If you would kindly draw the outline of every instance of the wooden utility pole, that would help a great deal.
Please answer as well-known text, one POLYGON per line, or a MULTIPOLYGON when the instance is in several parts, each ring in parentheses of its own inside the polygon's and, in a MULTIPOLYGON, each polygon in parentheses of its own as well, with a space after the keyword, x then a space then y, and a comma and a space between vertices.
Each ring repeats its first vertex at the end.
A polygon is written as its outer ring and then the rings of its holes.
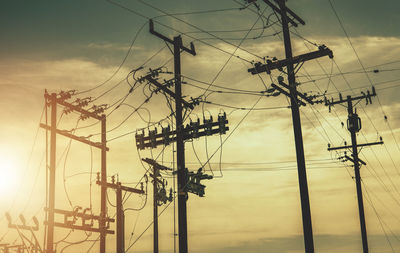
POLYGON ((183 45, 181 36, 175 36, 173 40, 165 36, 154 30, 154 23, 150 19, 150 33, 162 39, 166 42, 174 46, 173 52, 174 56, 174 75, 175 93, 169 89, 170 83, 163 84, 159 83, 155 77, 161 72, 160 68, 155 70, 150 70, 149 74, 139 79, 139 81, 147 81, 157 87, 156 91, 159 91, 169 96, 175 100, 176 131, 171 131, 169 125, 167 128, 163 128, 161 133, 157 135, 157 130, 149 131, 149 136, 145 136, 143 130, 141 134, 137 133, 135 137, 138 149, 145 149, 146 147, 155 148, 159 145, 168 145, 173 142, 177 142, 177 171, 172 173, 177 174, 178 194, 178 219, 179 253, 188 253, 187 230, 187 195, 189 191, 200 196, 204 195, 204 186, 200 185, 200 180, 209 178, 200 171, 197 176, 200 179, 194 183, 187 180, 190 176, 185 165, 185 152, 184 141, 190 139, 217 134, 224 134, 230 129, 227 126, 226 114, 222 114, 218 116, 218 121, 213 122, 212 117, 208 120, 204 120, 204 124, 200 126, 200 122, 191 122, 185 128, 182 114, 183 108, 192 109, 197 102, 195 100, 190 103, 186 101, 182 98, 181 78, 181 63, 180 58, 181 50, 195 56, 196 54, 193 43, 190 44, 190 49, 183 45))
MULTIPOLYGON (((295 141, 299 184, 301 202, 303 229, 305 248, 307 253, 313 253, 314 249, 312 227, 311 214, 306 171, 304 151, 300 116, 296 90, 295 75, 293 62, 287 65, 288 80, 290 88, 290 97, 292 114, 292 118, 295 141)), ((281 16, 285 49, 286 59, 292 59, 292 52, 290 34, 288 24, 288 17, 287 19, 285 0, 278 1, 281 12, 281 16)))
POLYGON ((270 85, 277 94, 283 94, 289 97, 291 106, 293 127, 295 142, 298 173, 299 186, 301 205, 304 240, 305 248, 305 253, 314 253, 314 248, 311 215, 308 188, 302 133, 299 109, 299 105, 307 105, 300 98, 313 105, 312 97, 308 96, 297 91, 295 77, 295 69, 294 64, 301 66, 304 62, 321 57, 326 56, 333 58, 333 52, 324 46, 319 46, 319 50, 301 55, 293 57, 289 27, 289 22, 296 27, 298 22, 304 26, 305 22, 291 10, 286 7, 285 0, 262 0, 268 5, 278 14, 280 15, 281 19, 286 59, 282 60, 274 61, 267 60, 267 64, 256 63, 254 68, 247 70, 254 75, 264 72, 271 74, 272 70, 277 69, 282 71, 284 66, 286 67, 288 78, 288 84, 283 83, 283 76, 278 78, 279 83, 282 87, 274 84, 270 85))
POLYGON ((74 91, 66 92, 62 91, 58 94, 54 93, 48 94, 46 90, 44 96, 45 97, 46 105, 51 107, 51 121, 50 126, 41 123, 40 126, 50 132, 50 156, 49 179, 49 200, 47 204, 48 220, 44 222, 47 226, 47 241, 45 251, 47 253, 54 253, 54 226, 96 232, 100 232, 100 253, 105 253, 105 240, 106 234, 115 233, 107 229, 107 225, 112 220, 107 218, 106 205, 106 188, 102 188, 101 195, 101 211, 100 216, 81 214, 82 218, 85 220, 89 217, 93 220, 99 220, 99 228, 92 228, 93 224, 90 226, 79 226, 75 225, 75 221, 70 221, 64 220, 64 223, 55 223, 55 213, 62 214, 66 217, 73 215, 77 215, 77 210, 71 211, 67 211, 55 209, 55 191, 56 169, 56 135, 59 134, 88 145, 101 149, 101 177, 103 182, 106 182, 106 152, 109 150, 106 146, 106 119, 103 106, 93 106, 90 110, 82 109, 90 102, 85 99, 77 99, 72 103, 65 101, 71 98, 74 91), (66 113, 73 111, 80 114, 80 119, 92 118, 101 121, 101 143, 91 141, 84 137, 76 136, 69 131, 57 129, 57 106, 63 106, 66 113))
MULTIPOLYGON (((104 184, 107 182, 106 161, 106 152, 107 154, 106 145, 106 119, 105 115, 102 115, 100 120, 101 122, 101 142, 102 146, 101 153, 101 182, 103 183, 101 186, 101 205, 100 216, 101 218, 100 223, 100 227, 105 227, 106 221, 105 223, 105 219, 107 216, 107 207, 106 203, 107 193, 107 188, 104 184)), ((100 232, 100 253, 106 253, 106 235, 105 230, 104 230, 100 232)))
POLYGON ((376 96, 376 92, 374 88, 372 88, 372 95, 368 90, 367 94, 363 93, 363 95, 356 97, 347 96, 347 98, 343 99, 341 93, 339 101, 331 101, 325 100, 325 105, 330 107, 336 104, 347 103, 348 118, 347 125, 348 130, 351 135, 352 146, 332 147, 328 147, 329 151, 335 150, 346 149, 351 149, 352 154, 352 158, 346 155, 343 157, 352 162, 353 162, 354 166, 357 196, 358 201, 360 225, 363 248, 363 253, 369 253, 368 244, 364 210, 362 189, 361 180, 360 170, 361 164, 367 164, 358 157, 358 147, 370 146, 372 145, 383 144, 383 141, 371 143, 361 144, 357 144, 357 138, 356 134, 361 130, 361 120, 358 116, 355 109, 353 109, 353 100, 359 100, 366 99, 367 104, 372 103, 371 97, 376 96))
POLYGON ((164 181, 161 180, 160 170, 166 170, 173 171, 172 169, 162 165, 158 164, 155 160, 148 158, 144 158, 143 161, 151 165, 153 169, 153 173, 149 176, 153 178, 153 253, 159 253, 158 234, 158 206, 167 203, 167 201, 172 201, 172 188, 169 197, 166 196, 165 185, 164 181), (162 185, 162 188, 159 188, 158 185, 162 185))
POLYGON ((157 201, 158 189, 158 180, 159 170, 156 165, 153 168, 153 222, 154 220, 153 227, 153 251, 154 253, 158 253, 159 252, 158 239, 158 205, 157 201))
POLYGON ((181 60, 180 58, 181 50, 185 51, 195 56, 196 54, 193 43, 191 43, 191 47, 190 49, 183 46, 181 36, 176 36, 173 40, 155 31, 154 30, 154 25, 152 20, 150 20, 150 33, 162 39, 167 43, 173 44, 174 48, 173 52, 174 54, 174 65, 175 87, 175 101, 176 109, 175 113, 176 119, 176 127, 177 131, 176 135, 177 151, 177 167, 178 175, 177 179, 178 187, 178 216, 179 238, 179 253, 188 253, 187 230, 187 204, 186 193, 184 189, 187 183, 186 181, 187 175, 185 164, 184 131, 182 112, 183 109, 182 104, 181 71, 181 60))
POLYGON ((107 181, 103 181, 99 173, 97 175, 97 179, 96 183, 103 188, 108 188, 116 190, 116 217, 117 215, 116 222, 116 253, 125 253, 125 219, 123 205, 123 198, 122 193, 123 191, 131 193, 140 194, 145 194, 143 184, 141 184, 141 189, 138 189, 121 185, 121 182, 115 182, 114 175, 112 178, 112 182, 108 183, 107 181))
POLYGON ((49 190, 48 215, 47 238, 47 242, 46 253, 53 253, 54 251, 53 244, 54 246, 54 220, 55 198, 55 186, 56 164, 56 142, 57 118, 56 120, 57 114, 57 93, 52 93, 49 98, 45 93, 45 97, 46 101, 46 105, 50 105, 51 109, 51 114, 50 137, 50 167, 45 169, 49 169, 49 190))
POLYGON ((186 193, 184 189, 187 183, 186 181, 187 175, 185 164, 185 152, 183 134, 183 129, 182 106, 181 75, 181 71, 180 52, 182 44, 182 40, 180 36, 176 36, 173 41, 174 45, 174 69, 175 79, 176 109, 177 149, 177 166, 178 176, 177 180, 178 184, 178 209, 179 243, 179 253, 188 253, 187 230, 187 214, 186 193))
POLYGON ((123 199, 122 194, 121 183, 119 182, 117 183, 116 194, 116 209, 117 217, 116 224, 117 222, 116 235, 117 239, 116 237, 117 244, 116 249, 117 249, 117 253, 125 253, 125 219, 123 207, 123 199))

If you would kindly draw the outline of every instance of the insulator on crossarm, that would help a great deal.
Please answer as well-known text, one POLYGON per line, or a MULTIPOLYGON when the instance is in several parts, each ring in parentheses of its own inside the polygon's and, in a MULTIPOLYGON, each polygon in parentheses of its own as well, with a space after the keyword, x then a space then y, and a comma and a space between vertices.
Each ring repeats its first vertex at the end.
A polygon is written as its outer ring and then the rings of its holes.
POLYGON ((171 136, 170 126, 168 125, 167 127, 163 128, 162 127, 162 131, 163 137, 164 145, 169 145, 170 143, 170 134, 171 136))
POLYGON ((203 117, 203 123, 204 121, 206 135, 211 135, 212 133, 212 127, 213 119, 211 115, 210 114, 210 119, 208 119, 208 120, 203 117))
POLYGON ((149 136, 151 147, 154 148, 157 146, 156 140, 157 128, 153 129, 155 130, 149 130, 149 136))
POLYGON ((225 134, 226 132, 226 113, 224 112, 223 114, 219 114, 218 116, 218 120, 219 126, 220 134, 225 134))

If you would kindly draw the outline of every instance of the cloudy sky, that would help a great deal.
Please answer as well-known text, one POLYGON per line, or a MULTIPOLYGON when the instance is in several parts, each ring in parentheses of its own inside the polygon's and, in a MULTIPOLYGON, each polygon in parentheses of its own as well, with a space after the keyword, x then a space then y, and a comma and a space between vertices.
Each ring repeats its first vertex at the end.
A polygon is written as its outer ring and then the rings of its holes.
MULTIPOLYGON (((163 66, 164 70, 173 71, 172 54, 164 42, 148 32, 148 19, 153 18, 156 30, 171 38, 181 33, 184 45, 194 42, 197 56, 182 53, 183 92, 187 99, 200 96, 209 103, 200 103, 186 118, 186 122, 227 114, 230 130, 224 135, 217 135, 186 142, 186 162, 189 170, 196 170, 203 165, 206 172, 215 178, 207 182, 205 198, 189 194, 188 207, 189 252, 283 252, 287 253, 304 252, 300 203, 292 123, 288 100, 283 94, 273 98, 261 95, 279 75, 287 76, 278 70, 253 76, 247 71, 254 63, 273 58, 284 59, 284 52, 280 22, 269 7, 261 0, 248 7, 243 0, 199 1, 187 0, 39 1, 4 1, 0 11, 1 17, 0 99, 2 122, 0 126, 0 213, 10 212, 14 223, 19 223, 18 215, 22 213, 30 224, 32 215, 40 220, 39 240, 43 240, 46 173, 46 134, 38 125, 46 121, 43 96, 45 88, 50 92, 74 90, 81 93, 71 99, 91 97, 96 105, 107 104, 108 152, 107 157, 108 175, 116 175, 122 183, 133 187, 140 181, 148 168, 140 162, 140 158, 152 157, 172 168, 175 155, 173 145, 138 151, 135 142, 135 130, 172 125, 167 101, 162 94, 153 94, 148 103, 143 104, 152 91, 145 83, 136 85, 133 92, 129 93, 133 80, 131 70, 142 67, 135 77, 144 76, 149 69, 163 66)), ((400 128, 399 82, 400 78, 400 32, 398 28, 400 3, 393 1, 298 0, 286 2, 288 6, 306 21, 306 25, 291 29, 294 56, 309 52, 324 44, 333 51, 334 59, 326 57, 305 63, 297 73, 300 91, 337 100, 339 91, 343 95, 359 95, 375 86, 378 95, 368 107, 363 100, 356 107, 362 122, 362 129, 358 134, 358 143, 376 142, 382 137, 385 144, 361 149, 361 157, 368 165, 361 168, 367 229, 370 252, 400 252, 400 128)), ((345 107, 337 105, 330 110, 322 104, 302 106, 301 112, 315 247, 320 253, 362 251, 353 168, 349 162, 341 162, 338 158, 344 154, 327 151, 327 145, 338 146, 351 142, 346 126, 347 112, 345 107)), ((100 169, 100 151, 59 136, 57 140, 57 175, 56 208, 71 210, 74 206, 92 207, 94 213, 99 214, 99 188, 96 184, 96 174, 100 169)), ((149 182, 148 196, 131 196, 126 199, 126 246, 129 252, 152 252, 152 188, 149 182)), ((97 236, 56 228, 57 251, 72 252, 96 252, 98 248, 97 236), (71 245, 86 238, 86 242, 71 245)), ((176 202, 160 207, 160 252, 174 252, 174 210, 176 202)), ((82 126, 74 134, 98 141, 100 125, 91 120, 79 121, 76 114, 63 114, 60 106, 58 128, 68 130, 82 126)), ((0 217, 0 243, 21 244, 18 232, 8 229, 6 218, 0 217)), ((115 200, 114 192, 109 190, 108 214, 113 217, 115 200)), ((107 252, 115 252, 115 236, 108 236, 107 252)), ((169 188, 174 185, 173 177, 165 175, 169 188)), ((160 76, 160 81, 171 79, 172 75, 167 73, 160 76)))

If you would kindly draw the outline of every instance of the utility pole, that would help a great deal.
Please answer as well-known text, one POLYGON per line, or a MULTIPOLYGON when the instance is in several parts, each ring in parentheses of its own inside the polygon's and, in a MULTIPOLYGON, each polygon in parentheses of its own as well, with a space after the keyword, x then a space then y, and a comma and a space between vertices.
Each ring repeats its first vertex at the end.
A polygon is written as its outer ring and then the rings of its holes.
MULTIPOLYGON (((106 116, 102 115, 100 120, 101 122, 101 146, 102 144, 101 153, 101 182, 105 183, 106 181, 107 183, 106 162, 106 152, 107 154, 106 145, 106 116)), ((99 226, 103 228, 104 228, 106 224, 107 210, 106 202, 107 200, 107 187, 103 185, 101 185, 101 207, 100 216, 101 218, 99 226)), ((100 253, 106 253, 106 233, 103 229, 100 233, 100 253)))
POLYGON ((286 7, 285 0, 262 0, 268 5, 277 13, 281 15, 281 19, 286 59, 277 61, 273 61, 267 60, 267 64, 256 63, 254 68, 247 70, 254 75, 264 72, 270 74, 272 70, 277 69, 282 71, 284 66, 286 67, 288 78, 288 85, 283 82, 283 77, 278 78, 279 84, 284 87, 282 88, 273 83, 272 90, 278 92, 275 94, 284 94, 290 98, 291 109, 296 151, 300 195, 305 249, 305 253, 313 253, 314 249, 311 214, 307 178, 301 124, 299 109, 299 104, 305 106, 306 103, 300 101, 298 97, 302 98, 308 103, 313 104, 312 97, 308 96, 297 91, 295 77, 296 70, 294 64, 301 67, 304 62, 313 59, 325 56, 333 57, 333 52, 324 46, 320 46, 318 51, 313 52, 293 57, 289 27, 288 22, 297 27, 297 22, 303 25, 306 23, 291 10, 286 7), (289 92, 285 91, 283 88, 287 88, 289 92))
POLYGON ((158 188, 158 184, 159 170, 157 167, 153 167, 153 222, 154 220, 153 227, 153 251, 154 253, 158 253, 159 252, 158 239, 158 205, 157 200, 158 188))
POLYGON ((115 182, 115 176, 112 177, 112 181, 110 184, 106 181, 104 183, 99 173, 97 175, 97 179, 96 183, 103 188, 108 188, 116 190, 116 216, 117 214, 116 223, 116 253, 125 253, 125 219, 123 205, 123 200, 122 193, 123 191, 138 194, 145 194, 143 183, 141 185, 141 189, 138 189, 121 185, 121 182, 115 182))
POLYGON ((357 138, 356 134, 361 130, 361 120, 358 116, 355 107, 353 110, 353 101, 358 100, 366 99, 366 105, 372 103, 371 97, 376 96, 376 92, 374 87, 372 87, 372 95, 368 90, 367 94, 363 93, 361 96, 353 97, 349 96, 345 99, 343 99, 341 94, 339 94, 340 99, 337 101, 331 101, 325 100, 325 105, 330 107, 336 104, 347 103, 348 118, 347 123, 347 127, 349 132, 350 132, 352 144, 351 146, 333 147, 328 146, 328 151, 344 149, 351 149, 352 154, 352 158, 346 155, 345 154, 344 158, 354 163, 354 167, 357 196, 358 201, 360 225, 363 248, 363 253, 368 253, 368 244, 366 227, 365 220, 363 200, 361 180, 360 170, 361 164, 367 164, 358 157, 358 147, 370 146, 372 145, 383 144, 383 141, 371 143, 361 144, 357 144, 357 138))
POLYGON ((210 177, 202 173, 200 168, 199 173, 195 175, 196 182, 191 182, 192 175, 185 166, 185 152, 184 141, 190 139, 217 134, 224 134, 230 129, 227 126, 226 114, 222 114, 218 115, 218 121, 214 122, 211 116, 207 121, 204 117, 204 124, 200 125, 199 119, 197 122, 191 122, 185 128, 182 112, 184 107, 187 109, 193 109, 195 105, 199 103, 198 99, 194 99, 190 102, 185 101, 182 97, 181 78, 181 67, 180 56, 181 50, 195 56, 196 54, 193 43, 190 44, 190 49, 183 45, 181 36, 175 36, 173 40, 165 36, 154 30, 154 24, 152 20, 149 21, 150 29, 150 33, 162 39, 167 43, 171 44, 175 47, 173 51, 174 57, 174 73, 175 93, 168 88, 172 83, 168 81, 164 84, 159 83, 155 77, 161 72, 160 68, 153 70, 150 69, 150 73, 137 81, 141 82, 145 81, 157 87, 154 93, 159 91, 175 100, 175 104, 176 130, 172 132, 170 126, 163 128, 160 134, 157 134, 157 129, 150 131, 148 136, 144 136, 144 131, 140 134, 135 134, 137 149, 155 148, 159 145, 168 145, 172 142, 176 142, 177 147, 176 151, 177 155, 177 170, 172 173, 177 174, 178 194, 178 219, 179 253, 188 253, 187 230, 187 202, 188 192, 194 193, 200 196, 204 196, 204 186, 199 183, 201 179, 207 179, 210 177))
MULTIPOLYGON (((50 132, 50 148, 49 201, 46 210, 48 213, 48 220, 44 222, 47 226, 47 241, 45 253, 54 253, 54 226, 96 232, 100 232, 100 253, 105 253, 105 242, 106 234, 111 234, 115 232, 108 230, 108 224, 113 221, 107 217, 106 200, 106 188, 102 188, 101 195, 101 209, 100 216, 90 215, 85 213, 88 209, 80 216, 83 222, 88 219, 99 221, 99 228, 94 228, 92 223, 89 227, 86 223, 79 226, 75 225, 76 220, 77 210, 69 211, 55 209, 55 191, 56 169, 56 135, 59 134, 79 142, 101 149, 101 177, 103 182, 106 182, 106 152, 109 150, 106 145, 106 118, 103 113, 105 109, 105 105, 99 106, 93 106, 88 110, 84 109, 90 102, 90 98, 78 99, 71 103, 66 101, 71 98, 75 91, 70 91, 66 92, 62 91, 58 94, 54 93, 48 94, 46 90, 44 95, 46 102, 46 106, 51 106, 51 122, 50 126, 41 123, 40 126, 50 132), (80 114, 80 119, 84 120, 88 118, 92 118, 101 121, 101 143, 91 141, 87 138, 74 135, 70 131, 57 129, 57 105, 63 106, 65 115, 73 111, 80 114), (64 215, 64 223, 55 223, 55 213, 64 215), (72 215, 75 218, 71 221, 65 220, 72 215)), ((82 209, 80 206, 78 209, 82 209)))
POLYGON ((155 31, 154 30, 154 25, 152 20, 150 20, 150 33, 162 39, 167 43, 173 44, 174 48, 173 52, 174 54, 174 67, 175 85, 176 125, 177 133, 176 137, 177 149, 177 166, 178 176, 177 180, 178 186, 178 216, 179 238, 179 253, 188 253, 187 230, 187 202, 186 195, 183 188, 186 186, 186 177, 185 156, 183 132, 182 103, 181 74, 181 60, 180 58, 181 50, 185 51, 195 56, 196 54, 193 43, 191 43, 191 49, 187 48, 183 45, 181 36, 175 36, 173 40, 155 31))
MULTIPOLYGON (((161 145, 165 146, 178 141, 178 135, 180 136, 182 145, 185 140, 196 139, 203 136, 210 136, 216 134, 225 134, 229 129, 225 113, 220 113, 217 121, 213 121, 212 115, 209 119, 203 118, 203 124, 201 124, 199 119, 184 126, 181 120, 181 126, 172 131, 170 126, 165 127, 161 127, 161 130, 153 129, 155 130, 149 130, 146 136, 143 129, 135 135, 136 145, 139 150, 147 148, 156 148, 161 145)), ((189 192, 204 197, 204 186, 199 182, 204 179, 211 179, 212 177, 201 172, 200 168, 197 173, 189 172, 185 167, 182 173, 182 170, 173 171, 173 175, 178 174, 178 204, 180 203, 185 207, 178 210, 178 215, 184 214, 186 218, 186 202, 189 192), (182 179, 179 174, 183 174, 182 179), (184 200, 179 201, 179 197, 184 200)), ((138 82, 146 81, 155 86, 160 91, 174 99, 178 103, 176 99, 178 96, 168 88, 170 84, 169 80, 164 84, 159 83, 154 77, 158 75, 159 70, 155 69, 145 76, 140 78, 138 82)), ((179 232, 180 244, 180 253, 187 251, 187 234, 179 232)), ((158 215, 155 207, 154 214, 154 239, 155 243, 154 247, 156 250, 158 243, 157 229, 158 221, 158 215)), ((146 158, 142 160, 151 165, 158 170, 173 170, 155 162, 154 160, 146 158)), ((190 102, 181 99, 182 107, 191 109, 200 102, 195 98, 190 102)), ((170 193, 170 199, 166 198, 165 193, 161 194, 158 190, 159 202, 160 198, 164 204, 168 200, 172 201, 172 193, 170 193)), ((187 224, 185 220, 179 227, 180 231, 187 231, 187 224)), ((184 156, 179 156, 184 161, 184 156)), ((162 185, 162 180, 158 182, 162 185)), ((184 148, 183 144, 180 148, 184 148)))
POLYGON ((121 184, 120 182, 117 183, 116 194, 116 198, 117 226, 116 230, 117 244, 116 249, 117 247, 117 253, 125 253, 125 219, 123 207, 123 202, 121 184))
POLYGON ((143 161, 151 165, 153 169, 153 174, 150 173, 150 175, 153 179, 153 230, 154 228, 153 235, 153 253, 159 253, 158 238, 158 206, 160 206, 167 203, 167 201, 172 201, 172 190, 171 188, 169 197, 166 196, 165 186, 165 182, 161 178, 160 170, 167 170, 172 171, 172 169, 165 166, 158 164, 155 160, 148 158, 143 159, 143 161), (162 185, 162 188, 159 188, 158 185, 162 185))
POLYGON ((54 219, 55 197, 55 183, 56 177, 55 179, 56 171, 56 128, 57 120, 56 122, 57 112, 57 94, 53 93, 49 96, 45 93, 46 104, 51 107, 51 114, 50 137, 50 151, 49 186, 49 199, 48 206, 49 210, 48 215, 47 238, 47 242, 46 253, 54 253, 53 247, 54 243, 54 219))

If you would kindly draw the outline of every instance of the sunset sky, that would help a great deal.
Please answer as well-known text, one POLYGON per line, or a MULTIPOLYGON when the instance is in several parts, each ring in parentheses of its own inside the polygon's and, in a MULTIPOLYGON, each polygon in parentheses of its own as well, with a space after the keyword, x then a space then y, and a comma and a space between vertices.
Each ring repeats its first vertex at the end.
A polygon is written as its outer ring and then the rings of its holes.
MULTIPOLYGON (((46 132, 38 126, 45 121, 43 91, 56 92, 74 90, 82 93, 70 99, 92 97, 96 105, 114 105, 106 111, 108 133, 107 174, 116 176, 125 185, 135 188, 149 168, 139 160, 148 156, 171 168, 175 159, 173 145, 137 151, 135 140, 135 130, 167 126, 172 123, 166 118, 171 112, 163 94, 155 94, 136 113, 134 109, 142 104, 152 91, 144 83, 129 94, 130 85, 124 80, 132 70, 142 67, 135 77, 146 75, 148 70, 164 66, 164 70, 173 71, 173 57, 166 44, 148 31, 148 18, 153 18, 156 30, 171 38, 181 33, 184 45, 194 42, 197 56, 182 52, 183 93, 187 99, 203 96, 208 102, 195 107, 186 121, 214 117, 226 112, 230 130, 224 135, 215 135, 186 142, 186 165, 193 172, 203 166, 207 174, 213 174, 215 179, 204 181, 206 191, 203 199, 190 193, 188 203, 188 236, 189 252, 234 253, 278 252, 283 253, 304 252, 300 200, 292 122, 288 98, 282 94, 276 97, 260 96, 280 74, 287 80, 286 74, 275 69, 271 74, 252 75, 247 71, 254 63, 273 58, 284 59, 281 25, 269 7, 261 0, 256 1, 257 5, 246 6, 244 0, 182 0, 38 1, 6 0, 1 7, 0 98, 2 123, 0 127, 0 243, 21 244, 17 231, 8 228, 4 212, 10 212, 14 223, 20 223, 18 215, 23 214, 30 225, 32 216, 39 218, 40 228, 36 235, 43 242, 46 189, 46 132), (127 95, 122 105, 120 99, 127 95)), ((369 106, 363 100, 355 106, 363 124, 357 136, 359 143, 376 142, 383 138, 384 144, 360 149, 360 156, 368 165, 361 168, 367 231, 371 253, 400 252, 400 28, 400 3, 396 1, 290 0, 286 5, 306 21, 306 25, 291 29, 294 56, 317 50, 319 45, 325 45, 333 51, 334 59, 326 57, 306 62, 296 75, 300 91, 336 100, 341 95, 360 95, 375 86, 377 95, 369 106)), ((317 253, 362 252, 357 200, 353 169, 350 162, 342 162, 338 159, 344 152, 327 152, 328 145, 339 146, 352 143, 346 127, 347 109, 339 104, 330 109, 322 104, 300 107, 315 247, 317 253)), ((56 208, 70 210, 75 206, 92 207, 94 215, 100 212, 100 189, 96 182, 96 173, 100 171, 100 150, 57 135, 56 208)), ((127 252, 152 252, 152 185, 148 182, 148 196, 129 196, 124 205, 127 252)), ((98 252, 97 234, 87 235, 82 232, 56 228, 57 252, 98 252), (86 243, 72 244, 86 238, 86 243)), ((159 207, 160 253, 179 251, 174 245, 174 203, 159 207)), ((58 128, 65 130, 93 125, 73 132, 79 136, 91 136, 90 140, 99 141, 100 125, 90 120, 78 121, 79 115, 72 113, 60 117, 62 110, 58 107, 58 128)), ((115 235, 107 236, 107 252, 115 252, 115 235)), ((109 203, 115 205, 115 191, 108 190, 109 203)), ((160 81, 171 79, 173 74, 161 74, 160 81)), ((113 216, 116 209, 108 203, 108 215, 113 216)), ((167 175, 168 189, 173 186, 173 178, 167 175)))

